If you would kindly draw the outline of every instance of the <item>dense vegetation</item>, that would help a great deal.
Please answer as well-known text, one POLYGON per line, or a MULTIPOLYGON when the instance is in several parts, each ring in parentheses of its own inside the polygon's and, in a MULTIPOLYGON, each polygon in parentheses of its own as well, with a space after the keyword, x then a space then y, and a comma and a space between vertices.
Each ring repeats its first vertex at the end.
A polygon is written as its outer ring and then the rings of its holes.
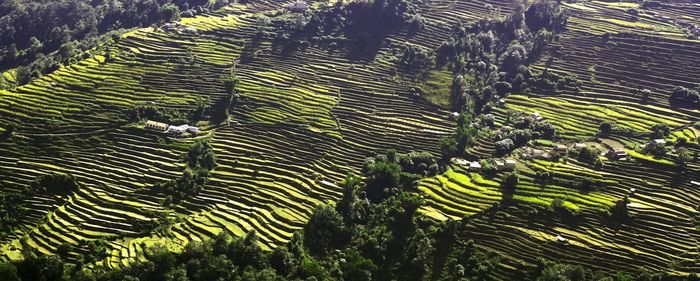
POLYGON ((0 2, 0 70, 6 70, 17 66, 16 79, 18 85, 26 84, 30 79, 55 70, 61 65, 66 65, 90 56, 86 51, 95 49, 102 46, 104 42, 119 39, 119 30, 135 27, 144 27, 179 19, 181 16, 190 17, 210 9, 217 9, 229 3, 228 0, 209 1, 205 0, 144 0, 121 2, 123 1, 81 1, 67 0, 55 1, 37 0, 25 1, 13 0, 0 2))

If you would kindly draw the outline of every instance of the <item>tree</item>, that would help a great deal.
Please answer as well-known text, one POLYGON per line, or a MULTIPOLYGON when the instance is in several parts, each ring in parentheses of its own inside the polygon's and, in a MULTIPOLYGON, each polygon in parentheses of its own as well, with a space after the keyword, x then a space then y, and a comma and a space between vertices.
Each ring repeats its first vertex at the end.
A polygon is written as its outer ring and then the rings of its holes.
POLYGON ((162 19, 166 22, 176 21, 180 19, 180 12, 179 7, 171 3, 166 3, 168 4, 165 4, 159 8, 159 12, 161 16, 162 19))
POLYGON ((440 139, 440 149, 442 156, 443 161, 447 161, 448 160, 456 155, 458 151, 457 146, 457 142, 454 138, 447 136, 440 139))
POLYGON ((47 174, 39 177, 33 182, 30 185, 31 191, 29 191, 33 193, 38 192, 46 192, 52 194, 67 194, 77 190, 79 186, 74 176, 67 174, 47 174))
POLYGON ((452 83, 450 95, 450 104, 454 112, 455 111, 462 111, 464 104, 463 99, 468 87, 467 82, 463 76, 459 75, 454 78, 452 83))
POLYGON ((608 136, 611 132, 613 127, 613 123, 609 121, 605 121, 599 124, 599 135, 603 137, 604 137, 608 136))
POLYGON ((385 198, 390 188, 399 188, 401 169, 400 164, 380 161, 372 165, 367 173, 366 186, 367 195, 370 200, 374 202, 380 202, 385 198))
POLYGON ((686 164, 691 161, 692 158, 690 153, 688 149, 684 148, 679 148, 677 153, 678 155, 676 159, 677 166, 678 165, 682 167, 685 167, 686 164))
POLYGON ((0 265, 0 280, 7 281, 20 281, 20 279, 17 273, 17 268, 11 263, 4 263, 0 265))
POLYGON ((505 139, 495 142, 495 145, 497 154, 501 155, 505 155, 511 152, 515 147, 513 140, 509 139, 505 139))
POLYGON ((515 188, 517 184, 519 181, 519 176, 517 172, 513 171, 513 172, 506 174, 502 183, 502 187, 508 188, 510 189, 515 188))
POLYGON ((656 123, 658 124, 654 124, 651 128, 651 138, 654 139, 661 139, 666 137, 670 134, 670 130, 669 126, 663 123, 656 123))
POLYGON ((674 89, 669 98, 669 102, 673 104, 681 105, 693 108, 694 107, 700 107, 700 94, 697 90, 693 90, 680 86, 675 88, 674 89))
POLYGON ((304 228, 304 243, 312 253, 318 256, 324 256, 330 249, 337 249, 348 243, 348 235, 343 220, 333 207, 326 205, 320 205, 315 208, 311 217, 304 228))
POLYGON ((193 169, 199 167, 209 170, 211 170, 217 166, 216 161, 216 156, 211 145, 208 141, 196 141, 192 146, 186 156, 186 161, 189 167, 193 169))

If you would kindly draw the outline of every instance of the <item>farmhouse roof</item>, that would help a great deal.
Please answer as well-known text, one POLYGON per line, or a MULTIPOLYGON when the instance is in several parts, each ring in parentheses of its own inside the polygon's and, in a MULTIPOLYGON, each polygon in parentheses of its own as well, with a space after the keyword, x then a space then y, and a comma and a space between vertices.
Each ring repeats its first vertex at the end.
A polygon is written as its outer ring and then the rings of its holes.
POLYGON ((562 144, 557 144, 554 148, 555 150, 560 151, 565 151, 569 148, 566 145, 562 144))
POLYGON ((301 12, 305 11, 308 7, 308 5, 306 2, 300 1, 296 1, 298 2, 293 3, 288 6, 289 7, 287 8, 293 12, 301 12))
POLYGON ((169 128, 169 125, 164 123, 148 120, 147 122, 146 120, 145 128, 159 130, 165 131, 166 130, 169 128))

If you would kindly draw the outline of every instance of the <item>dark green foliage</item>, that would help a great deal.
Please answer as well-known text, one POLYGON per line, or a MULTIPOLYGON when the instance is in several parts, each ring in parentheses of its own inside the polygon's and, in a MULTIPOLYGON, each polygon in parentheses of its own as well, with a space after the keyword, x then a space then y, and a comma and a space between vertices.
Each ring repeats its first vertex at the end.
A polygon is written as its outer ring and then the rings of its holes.
POLYGON ((343 280, 348 281, 359 281, 372 280, 373 273, 377 271, 378 267, 375 265, 373 261, 367 258, 362 256, 358 251, 354 250, 350 250, 346 252, 345 258, 346 262, 342 265, 343 280))
POLYGON ((0 1, 0 14, 4 20, 0 22, 0 69, 7 69, 18 65, 18 84, 22 85, 32 78, 54 70, 61 64, 67 64, 85 55, 85 51, 90 50, 116 38, 112 32, 120 29, 150 25, 156 23, 179 19, 180 15, 179 8, 198 7, 187 11, 193 14, 203 11, 203 7, 219 8, 229 0, 219 0, 213 6, 206 0, 165 0, 161 1, 137 0, 124 3, 115 0, 101 1, 82 1, 61 0, 57 1, 0 1))
POLYGON ((180 178, 155 184, 153 188, 168 195, 173 199, 169 200, 173 203, 178 203, 189 197, 198 195, 208 181, 209 171, 202 168, 197 168, 190 170, 185 170, 180 178))
POLYGON ((504 176, 504 179, 501 185, 501 186, 505 188, 512 189, 516 187, 518 182, 519 182, 519 177, 518 173, 514 171, 509 173, 504 176))
POLYGON ((630 202, 629 198, 626 195, 624 198, 617 201, 615 205, 611 207, 609 211, 605 214, 608 218, 614 222, 621 223, 626 223, 630 222, 632 218, 630 214, 627 206, 630 202))
POLYGON ((125 114, 129 121, 134 122, 146 120, 152 120, 172 124, 184 124, 188 123, 189 119, 188 115, 192 115, 179 110, 170 108, 153 105, 140 105, 134 106, 126 110, 125 114))
POLYGON ((14 193, 10 193, 0 194, 0 232, 12 230, 13 226, 20 222, 22 218, 26 212, 25 199, 27 196, 24 194, 12 192, 14 193))
POLYGON ((14 264, 8 263, 3 263, 5 264, 0 264, 0 280, 7 281, 20 281, 19 277, 17 273, 17 269, 14 264))
POLYGON ((682 167, 685 167, 687 163, 691 161, 693 157, 691 155, 689 150, 685 148, 678 148, 677 153, 676 164, 682 167))
POLYGON ((57 256, 52 256, 34 253, 35 252, 24 252, 24 261, 16 265, 18 274, 22 280, 39 280, 54 281, 63 280, 64 262, 57 256))
POLYGON ((198 168, 202 168, 208 170, 213 170, 216 166, 216 156, 211 145, 208 141, 204 140, 205 141, 197 141, 192 145, 190 149, 186 155, 185 160, 189 168, 193 169, 198 168))
POLYGON ((447 161, 458 154, 457 143, 457 142, 454 138, 450 137, 444 137, 440 139, 440 149, 443 161, 447 161))
POLYGON ((698 90, 694 90, 688 89, 684 87, 676 87, 673 91, 669 98, 670 103, 675 106, 679 106, 691 108, 700 108, 700 94, 698 90))
POLYGON ((506 155, 510 153, 515 147, 513 140, 509 139, 504 139, 495 142, 495 146, 497 155, 506 155))
POLYGON ((346 230, 344 225, 343 218, 337 213, 333 207, 326 205, 320 205, 314 209, 313 214, 304 228, 304 235, 305 243, 308 247, 311 253, 320 256, 326 255, 330 249, 340 249, 349 242, 349 235, 346 230))
POLYGON ((82 261, 85 263, 89 263, 105 259, 108 255, 109 246, 106 240, 100 239, 95 240, 81 240, 77 245, 85 250, 85 254, 82 255, 82 261))
POLYGON ((566 12, 560 8, 558 1, 550 0, 535 0, 530 6, 525 13, 525 21, 529 29, 535 32, 541 29, 546 29, 550 31, 557 32, 563 31, 568 19, 568 16, 566 12))
POLYGON ((608 136, 611 132, 613 128, 613 123, 609 121, 605 121, 601 123, 600 123, 599 127, 599 131, 598 131, 600 136, 604 137, 608 136))
POLYGON ((661 139, 666 137, 670 134, 670 130, 669 125, 661 123, 657 123, 659 124, 654 124, 651 128, 651 138, 654 139, 661 139))
POLYGON ((187 198, 192 196, 196 196, 204 187, 208 180, 209 172, 217 166, 216 161, 216 156, 212 147, 208 141, 204 140, 198 140, 191 146, 189 151, 185 154, 184 159, 187 167, 180 178, 158 183, 154 185, 155 189, 166 194, 163 204, 167 206, 173 203, 178 203, 187 198))
POLYGON ((63 195, 71 193, 77 190, 79 186, 74 176, 67 174, 47 174, 41 176, 29 185, 32 193, 41 193, 56 194, 63 195))
POLYGON ((584 147, 578 152, 577 159, 577 160, 586 163, 591 164, 595 164, 595 161, 599 158, 598 156, 600 152, 596 149, 593 149, 588 147, 584 147))
POLYGON ((538 88, 540 90, 552 92, 560 91, 568 88, 577 90, 583 84, 572 76, 566 75, 562 75, 548 71, 546 68, 540 75, 536 77, 532 77, 528 84, 538 88))
POLYGON ((366 178, 367 196, 372 202, 378 202, 389 196, 390 189, 399 187, 401 168, 399 164, 393 162, 379 161, 369 167, 366 178))

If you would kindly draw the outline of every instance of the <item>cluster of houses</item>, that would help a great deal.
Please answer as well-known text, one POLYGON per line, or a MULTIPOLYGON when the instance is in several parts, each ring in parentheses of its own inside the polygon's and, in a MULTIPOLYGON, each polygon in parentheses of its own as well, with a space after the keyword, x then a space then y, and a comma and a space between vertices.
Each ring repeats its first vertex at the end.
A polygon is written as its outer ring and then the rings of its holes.
POLYGON ((181 24, 178 22, 171 22, 164 24, 161 28, 162 30, 167 32, 174 33, 181 35, 197 35, 198 31, 194 28, 181 24))
MULTIPOLYGON (((499 171, 511 171, 515 170, 516 166, 516 161, 513 159, 498 159, 496 160, 492 160, 492 165, 499 171)), ((482 165, 477 161, 469 161, 462 158, 455 158, 450 159, 453 163, 467 167, 468 171, 477 172, 482 171, 482 165)))
POLYGON ((619 160, 626 159, 628 155, 624 148, 618 147, 613 148, 609 149, 605 155, 608 159, 613 160, 619 160))
POLYGON ((551 150, 547 151, 541 149, 529 148, 525 148, 522 153, 522 159, 550 159, 556 156, 563 156, 567 154, 570 149, 578 151, 582 149, 586 146, 584 143, 575 143, 569 147, 564 144, 556 144, 551 150))
POLYGON ((197 134, 199 131, 198 127, 192 126, 187 125, 187 124, 176 126, 163 123, 148 120, 143 128, 166 133, 178 135, 183 133, 188 132, 192 134, 197 134))

